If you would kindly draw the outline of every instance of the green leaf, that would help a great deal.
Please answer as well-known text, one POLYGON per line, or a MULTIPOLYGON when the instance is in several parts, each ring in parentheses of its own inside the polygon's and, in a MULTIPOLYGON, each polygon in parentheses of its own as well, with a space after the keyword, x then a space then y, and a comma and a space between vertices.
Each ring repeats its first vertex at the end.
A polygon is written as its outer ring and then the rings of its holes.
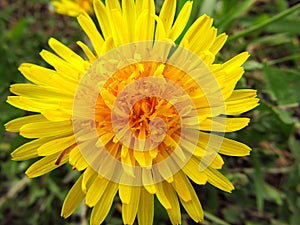
POLYGON ((253 164, 255 172, 255 174, 253 178, 254 180, 256 195, 256 201, 257 207, 259 212, 262 212, 264 208, 264 197, 265 189, 263 175, 261 168, 261 165, 258 157, 258 153, 254 151, 251 153, 251 157, 253 164))
POLYGON ((294 213, 291 218, 291 222, 290 225, 299 225, 300 217, 300 213, 294 213))
POLYGON ((247 61, 244 65, 245 70, 248 71, 256 70, 261 69, 263 68, 263 64, 253 60, 248 60, 250 61, 247 61))
POLYGON ((290 124, 283 121, 281 117, 275 112, 274 107, 271 106, 262 102, 255 110, 259 110, 259 114, 251 121, 254 123, 253 129, 254 127, 255 132, 246 132, 250 136, 248 141, 251 141, 247 144, 253 145, 253 138, 257 141, 254 143, 259 143, 262 141, 266 140, 265 136, 267 133, 267 140, 273 142, 279 145, 286 145, 287 140, 293 132, 294 128, 294 123, 290 124))
POLYGON ((254 221, 248 221, 244 224, 249 225, 264 225, 265 223, 254 221))
POLYGON ((272 33, 288 33, 294 35, 299 35, 300 33, 299 26, 300 28, 300 20, 295 18, 291 19, 286 18, 286 19, 275 22, 277 23, 271 24, 267 27, 266 26, 266 31, 272 33))
POLYGON ((297 140, 294 136, 290 136, 288 143, 289 147, 298 163, 300 164, 300 140, 297 140))
POLYGON ((6 36, 8 39, 12 39, 21 38, 24 34, 24 32, 25 34, 27 29, 28 31, 28 27, 29 23, 27 19, 22 19, 20 20, 19 20, 17 24, 8 32, 7 32, 6 36))
POLYGON ((283 122, 286 124, 293 124, 294 122, 294 118, 293 120, 292 113, 294 112, 286 110, 273 107, 272 108, 272 109, 277 115, 281 120, 283 122))
POLYGON ((238 206, 233 206, 229 205, 229 206, 223 209, 222 211, 227 222, 234 224, 238 224, 240 222, 241 218, 241 208, 237 207, 238 206))
POLYGON ((278 190, 273 187, 272 186, 267 184, 266 182, 264 185, 264 190, 265 190, 264 194, 264 198, 268 200, 273 201, 278 205, 282 205, 283 204, 283 200, 285 197, 285 195, 278 190))
POLYGON ((299 90, 300 84, 300 76, 298 72, 297 71, 289 70, 284 70, 273 67, 264 66, 263 71, 263 75, 267 84, 268 92, 271 98, 275 101, 280 105, 285 105, 298 104, 300 100, 300 94, 299 90))
POLYGON ((276 46, 281 45, 286 43, 290 43, 292 40, 292 39, 288 34, 284 33, 277 33, 279 34, 274 34, 266 36, 261 37, 253 40, 251 43, 256 44, 271 46, 276 46))

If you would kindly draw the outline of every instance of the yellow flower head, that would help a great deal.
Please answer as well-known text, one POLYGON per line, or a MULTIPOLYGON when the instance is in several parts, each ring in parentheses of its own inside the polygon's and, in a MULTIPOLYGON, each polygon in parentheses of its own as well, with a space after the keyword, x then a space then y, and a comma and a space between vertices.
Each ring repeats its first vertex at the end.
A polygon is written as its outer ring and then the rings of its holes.
POLYGON ((55 8, 55 11, 58 13, 74 17, 78 16, 82 11, 84 11, 89 14, 92 15, 93 15, 93 1, 91 0, 52 0, 52 3, 55 8))
POLYGON ((244 156, 249 154, 250 148, 243 144, 224 137, 224 133, 239 130, 249 124, 249 119, 236 116, 257 106, 256 90, 247 89, 233 90, 244 72, 242 65, 250 55, 245 52, 238 55, 223 64, 214 64, 215 57, 227 39, 227 34, 217 34, 217 29, 212 26, 213 20, 206 15, 201 16, 188 29, 179 43, 178 39, 182 34, 190 17, 192 2, 187 1, 175 19, 176 0, 165 0, 158 16, 155 12, 154 0, 126 0, 120 5, 119 0, 107 0, 105 5, 99 0, 94 0, 94 11, 101 28, 101 34, 87 13, 83 13, 78 16, 78 22, 90 40, 93 50, 81 41, 77 42, 85 54, 85 58, 80 56, 57 40, 51 38, 48 43, 55 53, 44 50, 40 53, 42 57, 54 69, 48 69, 37 65, 26 63, 22 64, 19 69, 32 84, 16 84, 11 86, 11 92, 17 96, 10 96, 7 101, 14 106, 37 114, 16 119, 6 124, 6 130, 13 132, 19 132, 23 137, 35 139, 12 152, 13 160, 25 160, 37 157, 42 157, 25 172, 30 177, 38 177, 68 162, 82 174, 68 194, 62 208, 62 216, 67 217, 71 215, 83 199, 88 206, 93 208, 91 216, 91 224, 101 224, 109 212, 117 191, 122 205, 122 215, 124 224, 133 224, 136 217, 140 225, 152 225, 154 214, 154 194, 167 211, 172 224, 181 224, 180 202, 193 220, 198 222, 204 219, 201 205, 190 181, 202 185, 208 182, 220 189, 230 192, 235 188, 218 170, 224 165, 220 154, 234 156, 244 156))

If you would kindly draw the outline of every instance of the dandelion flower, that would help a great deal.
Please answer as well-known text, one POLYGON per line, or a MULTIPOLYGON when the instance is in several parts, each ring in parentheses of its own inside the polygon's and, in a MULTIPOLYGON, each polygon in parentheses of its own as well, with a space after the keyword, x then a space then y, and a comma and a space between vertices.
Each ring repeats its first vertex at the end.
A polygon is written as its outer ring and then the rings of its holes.
POLYGON ((221 155, 238 156, 249 155, 250 147, 224 137, 224 133, 237 131, 248 125, 250 119, 237 116, 257 106, 256 90, 244 89, 234 90, 237 82, 244 73, 243 64, 250 55, 244 51, 223 64, 214 64, 215 57, 227 39, 227 34, 217 34, 217 29, 212 26, 213 20, 206 15, 200 17, 183 33, 190 16, 192 5, 191 1, 186 2, 175 19, 176 0, 165 0, 158 16, 155 12, 155 4, 153 0, 122 1, 121 6, 118 0, 107 0, 105 5, 99 0, 95 0, 93 4, 95 14, 101 28, 101 34, 87 13, 82 13, 77 17, 80 25, 88 37, 93 48, 82 42, 77 42, 86 56, 82 57, 54 38, 50 38, 49 44, 54 53, 42 49, 40 56, 54 68, 50 69, 24 62, 19 69, 32 84, 12 84, 10 91, 16 95, 8 97, 8 103, 16 107, 36 114, 16 119, 6 124, 7 131, 18 132, 24 137, 34 139, 15 150, 12 154, 13 160, 25 160, 38 157, 42 157, 27 169, 26 174, 31 178, 43 175, 68 162, 82 174, 69 192, 63 204, 61 215, 65 217, 70 216, 85 198, 85 204, 92 208, 91 224, 99 224, 104 221, 118 192, 122 206, 122 216, 124 224, 133 224, 136 218, 141 225, 152 224, 154 215, 154 200, 155 196, 166 210, 173 225, 181 223, 180 203, 194 221, 202 221, 204 217, 202 207, 190 181, 203 186, 207 182, 224 191, 231 192, 234 188, 230 181, 218 171, 224 164, 221 155))
POLYGON ((55 11, 60 14, 66 15, 74 17, 78 16, 82 11, 84 11, 89 14, 92 15, 93 15, 93 1, 91 0, 53 0, 51 4, 55 7, 55 11))

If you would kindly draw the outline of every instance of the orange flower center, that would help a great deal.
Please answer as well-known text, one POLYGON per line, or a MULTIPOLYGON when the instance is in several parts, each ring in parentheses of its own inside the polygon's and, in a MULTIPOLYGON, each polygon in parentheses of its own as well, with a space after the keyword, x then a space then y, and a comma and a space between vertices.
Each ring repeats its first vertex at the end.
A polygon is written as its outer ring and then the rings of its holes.
POLYGON ((167 127, 166 128, 169 134, 180 128, 180 119, 178 114, 175 108, 169 103, 165 100, 158 97, 146 97, 135 103, 133 107, 131 108, 130 113, 128 118, 130 127, 133 134, 137 137, 141 139, 145 139, 150 137, 150 135, 158 135, 156 136, 162 135, 162 132, 165 132, 164 127, 164 123, 167 127), (151 125, 155 127, 158 129, 151 129, 151 125), (156 122, 152 122, 156 117, 156 122))

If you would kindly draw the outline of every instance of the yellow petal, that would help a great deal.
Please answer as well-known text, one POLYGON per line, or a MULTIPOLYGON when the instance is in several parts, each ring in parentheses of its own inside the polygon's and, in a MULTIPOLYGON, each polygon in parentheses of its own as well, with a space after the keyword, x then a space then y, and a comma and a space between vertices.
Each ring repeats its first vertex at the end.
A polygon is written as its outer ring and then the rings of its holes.
POLYGON ((74 17, 79 15, 82 11, 83 10, 87 11, 91 13, 92 13, 92 10, 87 7, 82 7, 82 5, 79 5, 77 1, 69 0, 61 0, 57 1, 53 1, 51 2, 55 8, 55 10, 56 12, 61 14, 70 16, 74 17))
POLYGON ((87 204, 90 208, 91 207, 95 206, 103 195, 110 181, 102 177, 97 176, 87 191, 86 196, 86 206, 87 204))
MULTIPOLYGON (((207 51, 210 47, 213 44, 217 34, 217 29, 212 27, 211 29, 211 27, 206 30, 204 28, 202 32, 206 34, 203 39, 203 36, 199 38, 196 42, 198 44, 194 47, 191 47, 192 50, 194 48, 193 52, 194 51, 200 54, 200 56, 202 59, 201 54, 203 52, 208 52, 205 54, 210 56, 210 52, 208 51, 207 51)), ((210 61, 211 63, 215 60, 204 60, 206 61, 210 61)), ((214 59, 214 56, 212 56, 212 59, 214 59)), ((192 42, 191 43, 192 45, 192 42)))
POLYGON ((167 183, 164 180, 163 182, 157 183, 155 184, 156 194, 157 197, 160 202, 165 209, 171 209, 172 207, 170 202, 166 195, 163 185, 167 183))
POLYGON ((235 101, 240 100, 246 98, 253 98, 257 96, 257 91, 252 89, 241 89, 237 90, 234 90, 232 93, 232 94, 229 99, 225 100, 228 101, 235 101))
POLYGON ((63 121, 70 120, 72 119, 72 115, 69 111, 71 110, 66 110, 61 107, 60 108, 52 109, 43 109, 41 110, 41 114, 49 120, 52 121, 63 121))
POLYGON ((172 183, 173 187, 177 193, 179 197, 185 201, 186 202, 191 200, 191 195, 189 187, 191 187, 188 185, 190 185, 189 181, 186 176, 181 170, 174 175, 174 182, 172 183))
POLYGON ((68 137, 58 138, 48 142, 40 146, 37 150, 39 156, 46 156, 51 155, 55 153, 60 152, 66 149, 75 143, 75 139, 74 136, 70 136, 68 137))
POLYGON ((55 71, 43 67, 28 63, 23 63, 19 68, 19 70, 26 78, 27 79, 32 82, 39 85, 43 85, 60 89, 62 89, 69 92, 74 93, 74 90, 76 90, 76 85, 71 81, 66 79, 55 71))
POLYGON ((248 146, 242 143, 232 140, 228 139, 224 139, 221 147, 219 153, 226 155, 233 156, 245 156, 250 154, 250 150, 251 150, 248 146))
POLYGON ((36 65, 28 63, 22 63, 18 69, 26 78, 28 80, 36 84, 42 85, 53 86, 56 84, 55 80, 51 79, 57 75, 57 72, 53 70, 36 65), (44 76, 41 76, 41 74, 44 74, 44 76))
POLYGON ((230 118, 216 117, 212 119, 210 118, 209 118, 201 122, 200 126, 200 130, 206 131, 225 132, 231 132, 239 130, 247 126, 250 121, 250 119, 248 118, 230 118))
POLYGON ((106 105, 111 109, 112 109, 112 107, 116 98, 116 96, 111 93, 111 92, 104 88, 102 88, 100 92, 101 95, 106 105))
POLYGON ((242 156, 249 155, 251 149, 246 145, 242 143, 220 136, 212 134, 208 134, 204 132, 200 132, 199 143, 198 141, 199 146, 200 146, 205 149, 210 149, 216 152, 227 155, 232 156, 242 156))
POLYGON ((166 161, 165 162, 161 162, 167 158, 165 157, 169 157, 167 156, 163 156, 160 154, 159 153, 156 159, 162 163, 158 163, 157 165, 157 169, 159 173, 163 179, 170 183, 173 182, 173 173, 166 161))
POLYGON ((105 39, 108 39, 109 35, 110 37, 112 33, 111 30, 107 13, 105 6, 102 1, 98 0, 95 0, 94 3, 94 8, 97 19, 99 23, 105 39))
POLYGON ((30 178, 32 178, 40 176, 45 174, 61 166, 67 162, 68 161, 68 157, 64 157, 58 165, 56 163, 60 153, 58 153, 48 156, 45 157, 37 161, 28 168, 25 173, 30 178))
POLYGON ((139 1, 136 1, 137 8, 137 15, 139 15, 136 23, 136 32, 135 37, 136 35, 136 40, 153 40, 154 33, 154 29, 155 21, 153 16, 155 15, 155 5, 153 0, 143 0, 139 1))
POLYGON ((187 176, 196 183, 202 185, 206 183, 208 179, 207 175, 204 172, 200 172, 200 160, 195 157, 192 156, 188 162, 185 165, 182 169, 187 176))
POLYGON ((228 36, 224 33, 223 33, 219 35, 218 35, 215 40, 213 44, 209 49, 210 52, 214 55, 216 55, 221 49, 225 43, 227 39, 228 36))
POLYGON ((85 62, 81 57, 69 48, 63 44, 59 41, 53 38, 50 38, 48 42, 50 47, 62 58, 68 62, 79 67, 83 67, 84 69, 85 62))
POLYGON ((41 56, 50 66, 51 64, 60 75, 61 76, 66 79, 66 81, 72 82, 73 80, 74 84, 72 85, 77 85, 83 73, 85 73, 87 65, 85 67, 84 65, 77 67, 75 63, 75 65, 70 63, 59 57, 53 53, 46 50, 42 50, 40 53, 41 56))
POLYGON ((115 45, 118 46, 129 42, 128 31, 125 26, 126 25, 124 20, 123 20, 121 11, 114 9, 110 9, 112 10, 108 10, 108 16, 111 30, 111 34, 113 38, 115 45))
POLYGON ((223 64, 223 69, 225 69, 228 73, 232 72, 232 70, 241 66, 249 57, 250 56, 248 52, 244 52, 242 53, 241 53, 231 59, 223 64))
POLYGON ((82 187, 83 192, 86 193, 88 189, 93 182, 96 178, 97 177, 97 173, 90 167, 88 167, 84 172, 83 176, 82 187))
POLYGON ((131 176, 131 177, 135 177, 134 170, 135 163, 135 159, 131 150, 130 150, 124 145, 122 145, 121 152, 121 157, 122 167, 125 173, 131 176))
POLYGON ((182 149, 181 148, 173 138, 167 134, 166 135, 164 139, 164 143, 169 147, 172 147, 174 150, 172 154, 174 154, 178 156, 178 158, 180 158, 183 162, 185 159, 186 158, 184 153, 182 149))
POLYGON ((234 187, 230 181, 228 179, 215 169, 211 168, 207 168, 204 172, 207 176, 208 178, 208 182, 218 188, 222 190, 227 192, 231 192, 234 188, 234 187))
POLYGON ((155 12, 155 4, 153 0, 142 0, 140 1, 136 1, 136 7, 137 13, 136 13, 137 15, 141 14, 144 10, 148 10, 152 13, 154 14, 155 12))
POLYGON ((84 194, 82 191, 81 186, 83 175, 81 175, 73 186, 70 190, 65 198, 62 208, 61 215, 62 216, 65 218, 69 217, 76 209, 78 206, 82 201, 85 195, 84 194))
POLYGON ((260 99, 256 98, 256 91, 254 90, 236 90, 232 92, 231 96, 227 99, 226 100, 225 105, 226 103, 226 113, 227 115, 231 115, 242 114, 240 113, 246 112, 254 108, 258 105, 259 100, 260 99))
POLYGON ((237 67, 239 68, 234 68, 231 72, 227 74, 226 79, 223 84, 222 91, 224 99, 227 100, 231 95, 234 90, 235 87, 237 83, 240 79, 244 73, 244 69, 241 67, 237 67))
POLYGON ((82 28, 89 38, 98 56, 101 56, 101 49, 104 42, 104 41, 94 23, 90 17, 85 13, 77 17, 79 23, 82 28))
POLYGON ((48 121, 44 122, 39 122, 27 124, 23 126, 20 130, 20 134, 25 137, 30 138, 41 138, 46 137, 57 136, 61 135, 64 136, 69 135, 73 133, 73 128, 71 124, 71 121, 63 121, 57 122, 48 121))
POLYGON ((109 142, 111 141, 114 136, 114 133, 106 133, 100 137, 96 144, 99 148, 100 147, 104 146, 109 142))
POLYGON ((127 199, 125 200, 129 203, 126 203, 122 201, 122 216, 124 224, 128 224, 131 225, 133 224, 137 213, 140 200, 140 196, 141 188, 140 186, 126 186, 128 187, 124 189, 122 186, 124 187, 124 185, 121 185, 119 186, 120 196, 121 200, 122 200, 121 196, 121 192, 123 192, 124 192, 122 195, 124 200, 124 194, 128 195, 127 199), (121 191, 121 187, 123 190, 121 191))
POLYGON ((172 24, 173 24, 176 8, 176 0, 165 0, 163 4, 160 12, 159 17, 163 24, 165 29, 166 33, 169 33, 171 29, 172 24))
POLYGON ((191 1, 187 1, 184 5, 176 19, 172 28, 171 29, 169 36, 170 39, 175 41, 181 34, 186 26, 191 14, 192 6, 193 3, 191 1))
POLYGON ((122 4, 123 18, 126 29, 128 32, 128 37, 130 42, 135 41, 134 38, 135 32, 135 28, 134 24, 136 24, 136 9, 134 0, 129 0, 125 1, 122 1, 122 4))
POLYGON ((162 21, 158 16, 154 15, 153 16, 157 23, 156 28, 155 39, 158 40, 164 40, 166 38, 167 34, 165 30, 164 25, 162 21))
POLYGON ((17 108, 22 109, 27 111, 36 112, 41 112, 42 109, 49 108, 56 108, 57 106, 57 104, 49 102, 41 102, 37 100, 34 100, 30 98, 21 96, 8 96, 7 100, 7 104, 8 103, 17 108))
POLYGON ((119 196, 123 204, 129 204, 131 197, 132 191, 131 187, 132 188, 131 186, 120 184, 119 187, 119 196))
POLYGON ((106 3, 107 9, 112 10, 121 11, 121 9, 120 4, 118 0, 109 0, 111 1, 106 1, 106 3))
POLYGON ((38 157, 37 149, 42 145, 54 139, 52 136, 51 138, 47 138, 37 139, 26 143, 19 147, 11 153, 12 159, 13 160, 19 161, 20 160, 25 160, 38 157))
POLYGON ((152 164, 152 157, 151 157, 149 152, 148 151, 144 151, 134 150, 134 158, 136 159, 140 166, 145 167, 150 167, 152 164))
MULTIPOLYGON (((199 57, 206 65, 211 66, 215 59, 215 55, 213 55, 210 51, 206 50, 200 49, 200 53, 199 51, 198 54, 199 57)), ((215 29, 209 34, 213 36, 210 38, 214 38, 216 33, 215 34, 216 29, 215 29)), ((215 76, 217 75, 215 74, 214 74, 215 76)), ((219 81, 218 79, 217 81, 219 81)))
POLYGON ((161 203, 166 209, 172 223, 173 224, 181 224, 181 218, 180 207, 178 199, 176 193, 171 185, 172 184, 170 184, 166 182, 156 183, 156 190, 157 190, 156 194, 158 199, 161 203))
POLYGON ((35 98, 39 98, 37 99, 43 98, 47 98, 51 97, 51 99, 61 99, 68 98, 73 99, 73 95, 70 94, 66 92, 64 92, 64 90, 53 88, 43 86, 45 87, 42 87, 37 85, 31 84, 13 84, 15 85, 11 85, 10 90, 13 93, 17 95, 21 95, 26 97, 35 98))
POLYGON ((186 47, 191 50, 194 51, 195 48, 197 48, 197 42, 203 40, 203 34, 206 32, 208 32, 212 25, 212 19, 206 15, 203 15, 197 19, 190 27, 184 36, 181 43, 179 44, 182 45, 184 47, 186 47))
POLYGON ((13 132, 18 132, 22 126, 28 124, 28 123, 39 122, 46 121, 45 117, 43 115, 39 114, 37 115, 35 115, 22 117, 12 120, 9 122, 5 124, 6 131, 13 132))
POLYGON ((90 223, 93 224, 101 224, 104 220, 109 212, 118 189, 118 184, 111 182, 109 182, 109 183, 103 194, 101 198, 95 206, 92 211, 91 216, 90 223))
POLYGON ((235 115, 243 113, 248 111, 254 108, 259 105, 259 99, 255 98, 250 98, 252 99, 245 99, 237 101, 226 101, 226 114, 229 115, 235 115))
POLYGON ((113 40, 112 36, 109 36, 104 43, 101 50, 101 54, 104 54, 111 50, 115 48, 116 46, 114 42, 114 38, 113 40))
MULTIPOLYGON (((215 158, 210 162, 206 164, 205 161, 204 160, 205 167, 207 166, 211 166, 209 167, 216 169, 221 169, 224 164, 224 162, 222 158, 219 154, 215 154, 215 158)), ((201 163, 203 161, 202 159, 201 163)))
POLYGON ((185 200, 180 197, 179 198, 182 204, 186 211, 193 220, 197 223, 201 222, 204 218, 204 214, 199 200, 197 195, 189 181, 186 184, 188 189, 191 196, 191 200, 189 201, 183 201, 185 200))
POLYGON ((142 180, 144 188, 151 194, 155 194, 156 192, 155 186, 154 183, 153 176, 151 170, 145 169, 143 169, 142 172, 142 180))
POLYGON ((69 157, 69 162, 73 167, 79 171, 81 171, 87 168, 88 166, 88 164, 83 156, 80 151, 79 147, 77 146, 70 152, 69 157))
POLYGON ((77 41, 76 43, 82 50, 87 57, 90 63, 94 62, 97 58, 96 57, 87 45, 80 41, 77 41))
POLYGON ((138 210, 137 214, 138 222, 139 224, 144 225, 151 225, 153 224, 154 212, 154 196, 153 194, 149 194, 144 188, 141 188, 140 198, 138 210))
MULTIPOLYGON (((198 144, 194 142, 196 141, 194 140, 190 140, 186 135, 181 137, 180 144, 182 148, 183 149, 191 154, 192 154, 196 156, 203 156, 205 153, 205 149, 202 148, 196 145, 198 144)), ((199 133, 199 131, 198 130, 194 130, 190 129, 192 133, 193 132, 197 132, 198 135, 199 133)), ((195 137, 194 133, 193 136, 191 137, 195 137)))

